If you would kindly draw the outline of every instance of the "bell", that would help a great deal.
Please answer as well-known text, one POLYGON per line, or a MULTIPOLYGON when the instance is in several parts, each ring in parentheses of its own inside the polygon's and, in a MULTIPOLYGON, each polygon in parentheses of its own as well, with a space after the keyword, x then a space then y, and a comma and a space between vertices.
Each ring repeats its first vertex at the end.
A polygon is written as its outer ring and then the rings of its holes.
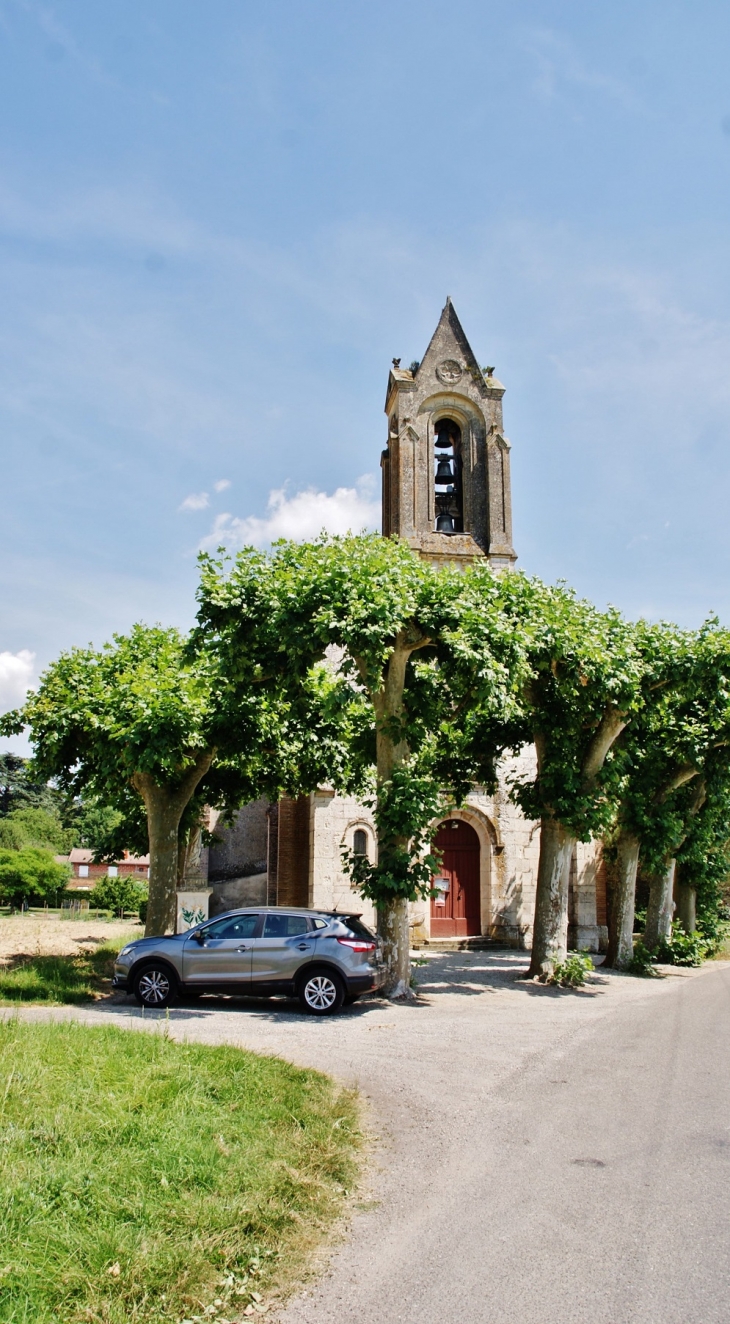
POLYGON ((453 516, 447 513, 438 513, 436 521, 436 532, 447 534, 451 534, 455 533, 455 522, 453 516))
POLYGON ((435 446, 439 448, 446 448, 452 446, 451 430, 448 423, 444 425, 437 425, 437 429, 434 441, 435 446))
POLYGON ((451 458, 444 455, 438 456, 438 464, 435 479, 435 484, 442 486, 450 484, 455 481, 455 475, 453 470, 451 458))

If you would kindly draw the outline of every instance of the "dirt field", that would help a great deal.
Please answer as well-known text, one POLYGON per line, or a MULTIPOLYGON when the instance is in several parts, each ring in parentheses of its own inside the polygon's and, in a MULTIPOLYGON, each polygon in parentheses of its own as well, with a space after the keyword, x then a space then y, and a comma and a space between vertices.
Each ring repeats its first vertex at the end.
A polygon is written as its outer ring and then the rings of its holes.
POLYGON ((143 936, 143 929, 141 925, 132 921, 103 921, 88 919, 60 920, 56 914, 46 917, 35 915, 0 916, 0 964, 6 965, 19 956, 73 955, 81 950, 91 950, 111 938, 143 936))

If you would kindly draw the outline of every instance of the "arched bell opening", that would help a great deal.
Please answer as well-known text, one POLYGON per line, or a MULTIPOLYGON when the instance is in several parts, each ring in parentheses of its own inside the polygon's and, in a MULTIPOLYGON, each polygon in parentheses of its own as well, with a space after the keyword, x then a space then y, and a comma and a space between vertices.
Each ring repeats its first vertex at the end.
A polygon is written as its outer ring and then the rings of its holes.
POLYGON ((463 490, 462 477, 461 430, 454 420, 445 417, 436 423, 434 440, 435 456, 434 490, 435 496, 435 532, 449 535, 463 532, 463 490))

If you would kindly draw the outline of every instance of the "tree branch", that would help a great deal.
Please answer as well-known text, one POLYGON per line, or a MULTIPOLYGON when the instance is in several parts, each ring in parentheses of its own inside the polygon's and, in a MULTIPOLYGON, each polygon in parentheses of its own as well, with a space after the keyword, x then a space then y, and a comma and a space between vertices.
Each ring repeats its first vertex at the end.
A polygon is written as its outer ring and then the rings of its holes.
POLYGON ((147 806, 153 800, 165 797, 170 808, 183 810, 191 798, 197 786, 209 769, 215 757, 216 748, 199 751, 192 765, 187 771, 179 785, 172 789, 160 784, 150 773, 137 771, 132 775, 131 782, 147 806))
POLYGON ((582 766, 582 776, 585 783, 590 784, 595 781, 603 766, 607 755, 615 741, 627 725, 626 714, 610 705, 605 711, 599 726, 589 744, 582 766))
POLYGON ((673 776, 669 778, 662 790, 658 798, 660 803, 664 802, 668 796, 672 792, 688 782, 698 775, 698 769, 688 763, 681 766, 673 776))

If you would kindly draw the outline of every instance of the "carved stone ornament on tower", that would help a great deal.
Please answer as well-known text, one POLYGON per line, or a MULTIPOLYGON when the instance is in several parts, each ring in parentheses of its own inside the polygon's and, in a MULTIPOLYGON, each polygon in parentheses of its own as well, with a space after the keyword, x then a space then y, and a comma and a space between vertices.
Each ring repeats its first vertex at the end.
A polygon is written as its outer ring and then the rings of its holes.
POLYGON ((395 360, 389 375, 385 412, 388 418, 388 443, 382 455, 382 531, 385 536, 399 535, 429 561, 466 563, 485 556, 495 568, 508 568, 517 560, 512 544, 510 447, 503 430, 502 409, 503 386, 492 374, 494 370, 480 368, 449 298, 422 362, 407 371, 395 360))

